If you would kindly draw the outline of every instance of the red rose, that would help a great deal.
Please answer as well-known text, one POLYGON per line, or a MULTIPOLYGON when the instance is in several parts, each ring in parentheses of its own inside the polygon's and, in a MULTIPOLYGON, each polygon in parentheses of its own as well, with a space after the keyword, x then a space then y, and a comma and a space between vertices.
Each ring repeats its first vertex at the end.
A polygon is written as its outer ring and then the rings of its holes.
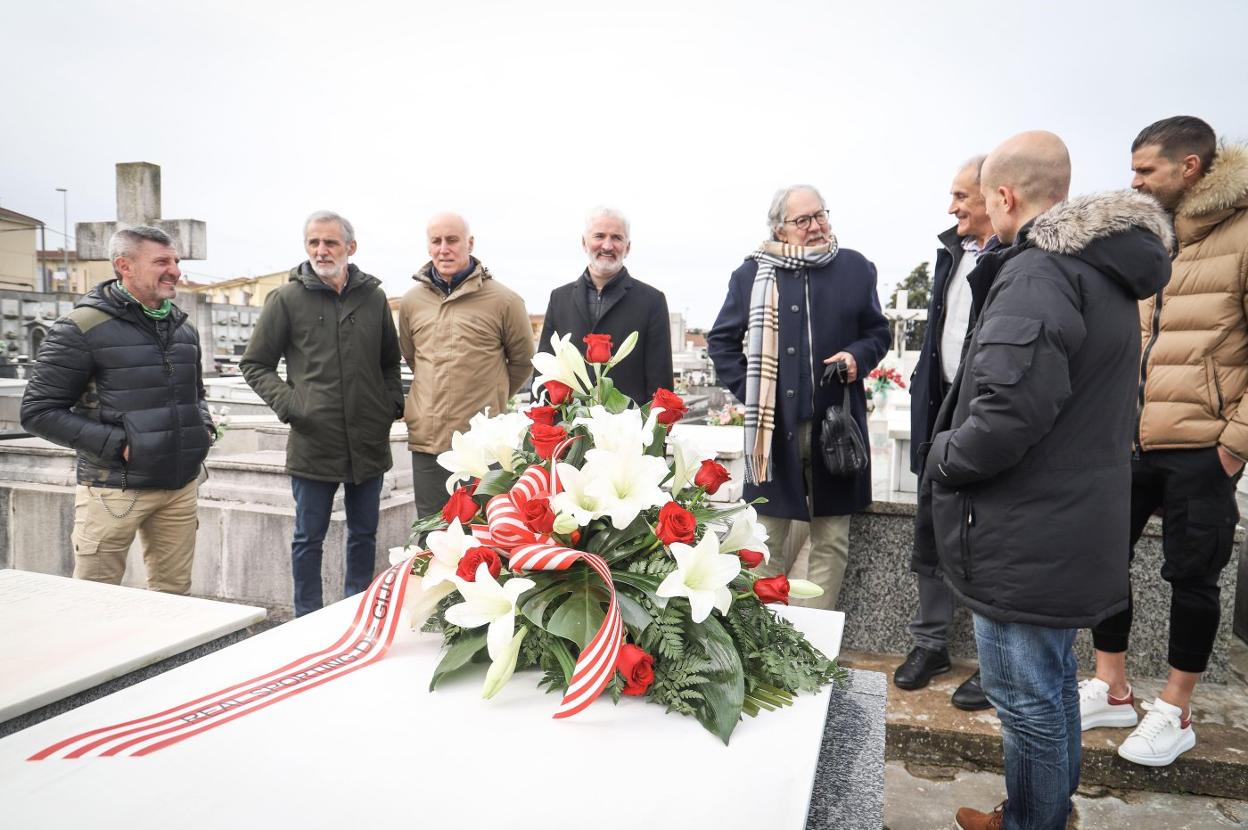
POLYGON ((746 569, 753 569, 758 567, 764 560, 764 556, 761 552, 745 549, 738 550, 738 555, 746 569))
POLYGON ((694 478, 694 484, 705 489, 707 494, 715 494, 724 483, 732 478, 724 466, 713 460, 708 459, 703 461, 694 478))
POLYGON ((554 426, 557 415, 557 410, 552 406, 534 406, 525 411, 527 416, 534 424, 541 424, 549 426, 554 426))
POLYGON ((773 577, 757 580, 754 584, 754 591, 761 603, 779 603, 788 604, 790 587, 786 576, 782 574, 773 577))
POLYGON ((611 358, 612 340, 609 334, 591 334, 586 335, 583 340, 586 346, 586 362, 602 364, 609 362, 611 358))
POLYGON ((476 578, 479 565, 486 564, 492 577, 497 579, 501 571, 501 561, 497 553, 489 547, 479 546, 468 549, 460 560, 457 568, 456 575, 465 581, 474 582, 476 578))
POLYGON ((666 389, 658 388, 652 401, 652 407, 661 407, 664 411, 660 412, 657 417, 658 422, 665 425, 670 425, 681 419, 688 410, 681 397, 666 389))
POLYGON ((550 459, 557 445, 569 436, 565 428, 534 423, 530 432, 535 451, 544 460, 550 459))
POLYGON ((476 484, 458 487, 445 504, 442 510, 443 519, 449 523, 456 519, 462 524, 466 524, 478 513, 478 505, 471 496, 476 484))
POLYGON ((550 402, 555 405, 561 405, 571 398, 573 391, 571 387, 559 381, 549 380, 544 385, 550 402))
POLYGON ((552 532, 556 514, 551 508, 548 498, 537 498, 528 500, 520 510, 525 524, 532 531, 539 534, 548 534, 552 532))
POLYGON ((675 542, 692 543, 697 522, 693 514, 675 502, 669 502, 660 509, 656 535, 666 546, 675 542))
POLYGON ((653 657, 634 644, 626 644, 621 647, 617 660, 616 668, 623 675, 625 682, 623 694, 628 695, 644 695, 654 680, 653 665, 653 657))

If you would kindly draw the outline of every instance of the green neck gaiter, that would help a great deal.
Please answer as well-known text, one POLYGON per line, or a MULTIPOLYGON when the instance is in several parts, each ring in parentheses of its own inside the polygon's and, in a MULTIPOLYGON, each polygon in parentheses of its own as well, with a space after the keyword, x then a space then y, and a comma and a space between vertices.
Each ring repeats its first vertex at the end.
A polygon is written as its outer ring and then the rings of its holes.
POLYGON ((153 309, 138 301, 125 287, 120 278, 116 283, 116 287, 122 295, 136 302, 139 306, 145 315, 154 320, 162 320, 168 317, 172 309, 172 302, 166 298, 158 309, 153 309))

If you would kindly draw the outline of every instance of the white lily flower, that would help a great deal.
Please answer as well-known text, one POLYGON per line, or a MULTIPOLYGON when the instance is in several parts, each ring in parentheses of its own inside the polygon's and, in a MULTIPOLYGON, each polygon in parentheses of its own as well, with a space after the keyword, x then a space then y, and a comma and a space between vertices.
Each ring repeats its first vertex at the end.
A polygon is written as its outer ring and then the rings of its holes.
POLYGON ((437 457, 438 464, 452 473, 447 482, 446 487, 448 494, 453 492, 457 481, 483 477, 489 470, 492 458, 480 440, 480 436, 475 437, 456 431, 452 434, 450 450, 440 453, 437 457))
MULTIPOLYGON (((583 527, 593 520, 603 515, 600 499, 586 490, 590 480, 581 470, 570 464, 560 463, 556 467, 563 490, 550 499, 551 508, 558 514, 556 528, 557 532, 566 533, 575 528, 559 529, 559 520, 566 516, 573 519, 576 527, 583 527)), ((561 526, 566 528, 566 522, 561 526)))
POLYGON ((703 461, 716 458, 717 454, 713 442, 697 432, 676 430, 669 434, 668 443, 673 455, 673 477, 670 483, 670 491, 675 494, 691 485, 703 461))
POLYGON ((468 550, 480 544, 471 534, 465 534, 457 516, 445 530, 432 531, 426 538, 426 545, 432 553, 432 557, 426 570, 423 583, 426 590, 437 584, 454 579, 461 559, 468 550))
POLYGON ((487 633, 487 650, 491 660, 497 661, 504 657, 508 646, 514 635, 516 605, 519 595, 535 586, 533 580, 515 576, 500 585, 490 573, 487 565, 483 563, 478 566, 475 581, 469 582, 455 577, 454 582, 465 601, 446 609, 446 621, 464 628, 476 628, 486 624, 490 627, 487 633))
POLYGON ((587 452, 585 465, 581 472, 589 482, 583 486, 586 494, 597 498, 601 515, 607 515, 616 529, 625 529, 643 509, 660 506, 670 500, 670 495, 659 486, 669 473, 665 459, 644 455, 638 450, 613 452, 595 447, 587 452))
POLYGON ((441 581, 437 584, 429 585, 424 577, 410 576, 404 600, 403 609, 409 616, 411 630, 417 630, 422 627, 432 614, 440 601, 455 590, 455 584, 449 581, 441 581))
POLYGON ((764 561, 769 561, 769 551, 766 541, 768 537, 768 531, 757 521, 757 513, 753 506, 747 506, 745 510, 735 516, 731 527, 720 543, 720 550, 726 553, 745 549, 758 551, 764 555, 764 561))
POLYGON ((626 337, 622 344, 617 348, 616 352, 606 366, 607 371, 616 365, 629 355, 634 350, 639 338, 639 332, 635 330, 626 337))
POLYGON ((527 416, 519 412, 506 413, 490 418, 487 410, 472 417, 469 423, 470 429, 466 436, 474 445, 480 447, 488 462, 498 462, 507 472, 513 472, 517 461, 516 453, 520 450, 531 423, 527 416))
POLYGON ((482 695, 483 699, 490 699, 509 682, 515 670, 521 645, 528 632, 528 627, 522 625, 519 630, 510 641, 499 658, 494 660, 487 672, 483 687, 482 695))
POLYGON ((652 412, 645 422, 642 421, 640 410, 631 408, 619 413, 610 413, 602 405, 591 407, 589 416, 577 418, 573 424, 587 426, 593 441, 594 448, 617 453, 630 453, 643 451, 652 443, 658 412, 652 412))
POLYGON ((737 556, 721 554, 716 535, 708 532, 696 546, 675 542, 670 546, 672 554, 677 562, 677 569, 668 575, 658 587, 656 594, 661 597, 687 597, 690 603, 692 620, 696 623, 702 623, 714 608, 726 614, 732 604, 732 592, 727 586, 740 572, 740 561, 737 556))
POLYGON ((533 356, 532 363, 538 373, 533 385, 536 390, 549 381, 558 381, 584 394, 588 394, 593 386, 589 378, 584 359, 579 349, 571 343, 571 335, 564 335, 561 339, 557 332, 552 334, 550 342, 553 353, 538 352, 533 356))
POLYGON ((819 585, 810 581, 803 579, 789 579, 789 597, 795 599, 812 599, 823 595, 824 591, 819 585))
POLYGON ((389 549, 388 554, 388 561, 391 566, 399 564, 414 555, 409 552, 409 547, 405 546, 397 546, 389 549))

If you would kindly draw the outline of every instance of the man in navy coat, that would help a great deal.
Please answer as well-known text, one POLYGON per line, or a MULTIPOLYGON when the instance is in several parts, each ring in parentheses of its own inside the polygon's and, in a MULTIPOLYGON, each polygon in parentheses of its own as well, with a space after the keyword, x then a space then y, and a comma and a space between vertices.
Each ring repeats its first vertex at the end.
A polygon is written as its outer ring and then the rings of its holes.
POLYGON ((813 604, 835 608, 848 558, 849 515, 871 503, 870 466, 854 478, 833 478, 819 456, 819 431, 826 408, 844 397, 865 439, 867 435, 863 378, 880 361, 890 345, 890 331, 876 294, 876 267, 857 251, 840 248, 830 228, 825 200, 813 186, 797 185, 777 191, 768 214, 770 237, 731 275, 726 299, 707 338, 708 351, 721 381, 747 406, 747 476, 744 498, 765 497, 768 501, 756 508, 769 535, 770 562, 759 570, 764 576, 787 572, 792 563, 783 554, 792 520, 811 522, 810 579, 823 587, 825 594, 813 604), (842 360, 848 367, 848 384, 820 384, 825 366, 842 360))
MULTIPOLYGON (((956 175, 950 188, 951 202, 948 212, 956 217, 958 224, 937 236, 942 246, 937 253, 924 344, 911 382, 911 470, 921 478, 924 455, 918 449, 930 440, 935 419, 958 368, 971 316, 971 290, 968 278, 981 255, 998 247, 980 190, 980 177, 985 156, 979 155, 966 162, 956 175)), ((894 685, 911 691, 925 687, 934 676, 950 671, 951 665, 947 649, 947 633, 953 617, 954 603, 951 591, 934 568, 917 573, 919 603, 909 629, 915 643, 906 660, 894 672, 894 685)), ((952 703, 966 712, 989 708, 977 671, 953 692, 952 703)))

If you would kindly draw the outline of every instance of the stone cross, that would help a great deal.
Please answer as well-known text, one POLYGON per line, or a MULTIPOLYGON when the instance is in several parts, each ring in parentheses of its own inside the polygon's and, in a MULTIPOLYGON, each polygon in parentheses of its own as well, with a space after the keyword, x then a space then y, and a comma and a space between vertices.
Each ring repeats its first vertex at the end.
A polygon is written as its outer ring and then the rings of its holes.
POLYGON ((161 219, 161 166, 146 162, 116 164, 116 205, 117 221, 76 223, 77 255, 80 260, 108 260, 108 242, 113 233, 120 228, 138 225, 153 225, 165 231, 174 239, 176 250, 183 259, 202 260, 207 258, 206 241, 206 223, 198 219, 161 219))
POLYGON ((923 309, 909 309, 908 304, 908 292, 903 289, 896 291, 896 307, 883 309, 884 315, 894 324, 893 343, 897 358, 902 357, 905 350, 907 328, 913 323, 927 319, 927 311, 923 309))

